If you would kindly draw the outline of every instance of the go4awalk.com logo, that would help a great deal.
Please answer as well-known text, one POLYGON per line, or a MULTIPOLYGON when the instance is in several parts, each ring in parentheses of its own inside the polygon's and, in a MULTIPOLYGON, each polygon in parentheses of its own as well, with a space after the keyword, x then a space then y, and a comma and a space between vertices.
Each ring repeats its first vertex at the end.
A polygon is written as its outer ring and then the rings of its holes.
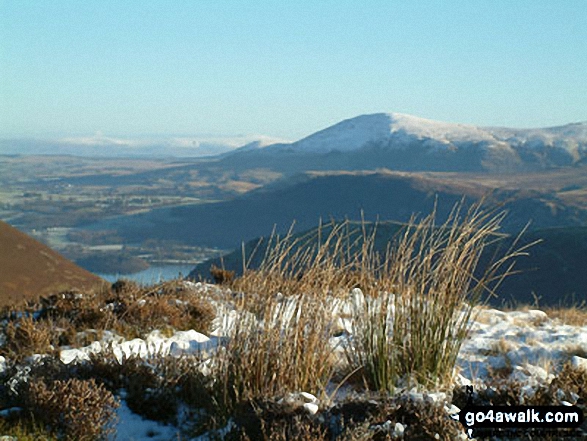
POLYGON ((470 437, 479 437, 484 435, 495 434, 495 432, 514 432, 518 434, 525 432, 548 432, 557 433, 562 437, 574 435, 583 422, 583 412, 578 406, 478 406, 466 405, 459 414, 459 420, 470 437))

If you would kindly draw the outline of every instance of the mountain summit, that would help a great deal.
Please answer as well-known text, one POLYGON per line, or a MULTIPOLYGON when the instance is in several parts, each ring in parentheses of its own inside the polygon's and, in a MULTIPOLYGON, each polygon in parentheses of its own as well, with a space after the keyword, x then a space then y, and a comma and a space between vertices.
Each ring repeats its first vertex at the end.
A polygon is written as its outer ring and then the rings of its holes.
MULTIPOLYGON (((578 123, 557 127, 533 129, 522 129, 487 127, 441 122, 399 113, 379 113, 347 119, 295 142, 274 144, 255 149, 255 155, 275 155, 281 152, 304 155, 325 155, 336 153, 345 155, 349 163, 360 163, 364 166, 388 167, 393 169, 462 171, 538 169, 576 164, 587 160, 587 123, 578 123)), ((234 153, 241 154, 252 149, 244 148, 234 153)), ((346 168, 344 164, 332 164, 346 168)))
POLYGON ((477 127, 458 124, 444 123, 399 113, 377 113, 379 114, 363 115, 348 119, 309 136, 293 144, 301 151, 326 152, 333 150, 333 145, 338 150, 343 151, 354 150, 363 147, 369 143, 379 143, 393 139, 402 144, 409 138, 428 139, 433 139, 446 144, 455 141, 492 141, 491 135, 477 127))

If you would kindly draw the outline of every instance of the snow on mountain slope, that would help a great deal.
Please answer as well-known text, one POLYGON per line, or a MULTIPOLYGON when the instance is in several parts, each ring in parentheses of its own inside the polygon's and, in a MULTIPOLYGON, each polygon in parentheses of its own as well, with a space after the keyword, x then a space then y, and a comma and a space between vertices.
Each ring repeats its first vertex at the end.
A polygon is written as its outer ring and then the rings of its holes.
POLYGON ((537 129, 518 129, 495 127, 490 127, 483 129, 491 132, 496 138, 505 140, 513 138, 524 139, 539 137, 552 140, 559 138, 569 138, 583 142, 587 141, 587 122, 582 122, 578 123, 573 123, 562 126, 537 129))
POLYGON ((395 113, 390 115, 394 124, 395 128, 392 132, 403 132, 415 135, 421 138, 433 138, 442 141, 451 142, 456 140, 461 141, 469 141, 492 140, 493 137, 482 129, 475 126, 442 122, 421 118, 409 115, 395 113))
POLYGON ((510 145, 514 148, 524 147, 537 150, 544 149, 559 149, 569 152, 577 161, 587 154, 587 122, 579 123, 568 124, 563 126, 540 129, 522 129, 500 128, 487 128, 497 139, 510 145))
POLYGON ((310 152, 318 152, 325 153, 334 149, 342 151, 356 150, 369 142, 384 139, 390 136, 392 129, 392 121, 389 114, 375 114, 373 115, 364 115, 343 121, 309 136, 292 144, 292 147, 299 151, 310 152))
POLYGON ((334 150, 345 152, 356 150, 372 144, 394 147, 404 147, 415 142, 423 142, 427 147, 444 148, 483 144, 490 148, 515 148, 522 145, 538 147, 560 147, 566 150, 587 150, 587 123, 570 124, 565 126, 540 129, 521 129, 478 127, 470 125, 441 122, 399 113, 377 113, 379 114, 363 115, 345 120, 291 144, 279 144, 268 147, 272 151, 285 147, 304 153, 327 153, 334 150))

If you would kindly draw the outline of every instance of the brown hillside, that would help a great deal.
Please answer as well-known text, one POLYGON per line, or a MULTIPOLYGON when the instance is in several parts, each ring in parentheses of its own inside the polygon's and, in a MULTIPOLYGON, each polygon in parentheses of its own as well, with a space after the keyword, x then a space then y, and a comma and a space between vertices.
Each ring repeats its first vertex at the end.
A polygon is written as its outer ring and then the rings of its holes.
POLYGON ((0 221, 0 306, 12 304, 69 289, 89 289, 103 283, 102 279, 91 273, 79 267, 45 245, 14 228, 4 222, 0 221))

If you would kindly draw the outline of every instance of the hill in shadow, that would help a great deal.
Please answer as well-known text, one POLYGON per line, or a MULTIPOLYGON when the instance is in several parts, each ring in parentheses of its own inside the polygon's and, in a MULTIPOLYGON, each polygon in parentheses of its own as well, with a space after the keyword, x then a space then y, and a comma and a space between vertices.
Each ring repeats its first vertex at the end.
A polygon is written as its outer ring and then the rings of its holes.
MULTIPOLYGON (((587 303, 587 274, 584 270, 584 257, 587 253, 587 227, 571 227, 539 230, 525 233, 519 238, 518 247, 540 241, 528 248, 528 256, 521 256, 516 259, 514 269, 516 273, 506 278, 497 290, 498 296, 489 299, 491 305, 498 307, 534 304, 537 299, 540 306, 575 306, 583 302, 587 303)), ((214 266, 235 272, 237 276, 243 273, 243 251, 249 268, 257 268, 266 252, 268 237, 250 240, 240 248, 221 257, 208 260, 197 265, 187 277, 196 280, 212 280, 210 268, 214 266)), ((390 242, 394 241, 403 229, 403 224, 392 222, 383 222, 376 225, 374 249, 383 253, 390 242)), ((486 248, 477 268, 478 277, 493 258, 502 256, 513 246, 517 236, 508 235, 501 241, 486 248)), ((296 234, 294 237, 317 237, 317 228, 296 234)), ((364 226, 369 237, 374 227, 372 223, 364 226)), ((323 238, 327 237, 330 230, 328 225, 323 227, 323 238)), ((360 235, 361 226, 357 223, 355 233, 360 235)))
POLYGON ((275 226, 278 233, 285 233, 295 220, 297 232, 317 226, 319 219, 359 219, 363 211, 365 220, 374 221, 378 219, 407 222, 413 213, 429 214, 436 203, 439 222, 443 221, 453 205, 464 197, 471 203, 489 193, 488 204, 498 205, 509 212, 504 225, 506 231, 517 232, 531 220, 533 228, 546 228, 558 226, 577 226, 587 222, 587 213, 583 210, 566 205, 550 194, 524 190, 496 190, 473 183, 465 183, 416 174, 385 171, 371 172, 345 172, 305 173, 264 187, 232 200, 223 202, 158 209, 136 215, 114 219, 96 224, 93 228, 116 231, 127 243, 135 243, 150 239, 172 240, 190 244, 228 249, 240 246, 241 242, 269 234, 275 226))
POLYGON ((24 300, 30 300, 37 299, 41 296, 53 294, 68 289, 74 289, 85 290, 93 288, 104 282, 101 278, 81 268, 48 247, 4 222, 0 221, 0 306, 18 303, 24 300))

